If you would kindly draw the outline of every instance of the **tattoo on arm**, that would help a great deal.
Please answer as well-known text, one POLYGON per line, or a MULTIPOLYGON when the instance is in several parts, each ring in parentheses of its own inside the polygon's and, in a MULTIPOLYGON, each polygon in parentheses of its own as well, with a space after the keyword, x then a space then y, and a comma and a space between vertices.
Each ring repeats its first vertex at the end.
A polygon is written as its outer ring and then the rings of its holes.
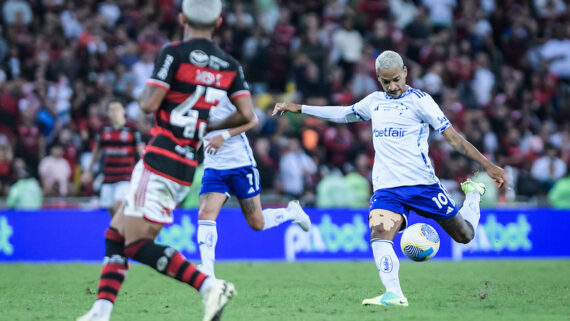
POLYGON ((246 215, 254 213, 256 209, 255 203, 253 200, 253 198, 249 198, 247 199, 243 199, 239 201, 241 208, 244 214, 246 215))

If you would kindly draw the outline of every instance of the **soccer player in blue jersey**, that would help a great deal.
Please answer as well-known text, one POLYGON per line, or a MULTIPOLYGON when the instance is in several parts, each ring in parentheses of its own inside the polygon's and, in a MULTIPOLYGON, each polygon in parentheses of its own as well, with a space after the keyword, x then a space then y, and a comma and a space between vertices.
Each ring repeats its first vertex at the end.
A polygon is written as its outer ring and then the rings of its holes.
MULTIPOLYGON (((259 121, 255 118, 249 122, 241 126, 225 130, 214 131, 205 136, 204 171, 199 201, 199 212, 197 236, 202 263, 199 267, 200 271, 214 277, 215 249, 218 237, 216 223, 216 219, 222 207, 232 193, 236 196, 246 220, 251 228, 255 230, 266 230, 290 220, 299 225, 304 231, 308 231, 311 225, 310 218, 303 210, 298 201, 290 201, 287 208, 262 209, 259 194, 261 190, 257 166, 245 132, 255 126, 259 121)), ((218 121, 234 113, 236 109, 229 99, 225 99, 210 111, 210 121, 218 121)))
POLYGON ((370 200, 369 215, 369 224, 371 232, 370 243, 381 280, 386 289, 385 293, 374 298, 364 300, 362 305, 388 305, 407 306, 408 302, 401 289, 398 276, 399 261, 394 251, 392 240, 398 232, 406 228, 408 212, 412 210, 420 215, 435 220, 456 242, 467 243, 473 239, 479 222, 480 214, 479 205, 480 197, 485 191, 485 185, 468 180, 460 185, 467 196, 460 210, 435 175, 433 167, 428 157, 428 145, 429 125, 443 135, 455 150, 479 163, 499 187, 508 188, 507 178, 504 170, 488 160, 471 144, 458 134, 430 95, 406 85, 407 70, 400 55, 392 51, 385 51, 376 58, 376 74, 385 92, 374 92, 352 106, 310 106, 287 103, 277 103, 272 115, 288 112, 302 113, 335 122, 343 123, 372 120, 373 142, 375 153, 375 160, 373 171, 374 194, 370 200))

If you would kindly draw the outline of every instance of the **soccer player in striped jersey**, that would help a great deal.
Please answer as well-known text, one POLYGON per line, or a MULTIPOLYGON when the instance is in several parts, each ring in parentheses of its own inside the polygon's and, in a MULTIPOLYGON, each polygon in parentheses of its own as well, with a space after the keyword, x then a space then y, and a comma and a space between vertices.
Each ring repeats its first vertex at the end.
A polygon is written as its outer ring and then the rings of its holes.
POLYGON ((224 307, 236 292, 233 284, 203 274, 177 250, 154 242, 163 226, 173 222, 172 211, 189 191, 197 164, 196 152, 206 131, 237 127, 254 120, 253 104, 243 72, 238 62, 212 42, 212 33, 222 22, 221 14, 222 6, 221 0, 183 0, 179 19, 184 28, 183 41, 163 47, 158 57, 152 74, 139 98, 141 109, 147 113, 154 113, 155 125, 151 131, 152 137, 141 160, 135 165, 125 207, 114 216, 106 233, 106 254, 99 282, 97 299, 88 313, 77 320, 82 321, 105 321, 110 319, 112 308, 128 269, 128 258, 134 259, 153 268, 164 275, 174 278, 193 287, 202 295, 204 307, 203 321, 219 320, 224 307), (208 121, 210 109, 227 97, 236 105, 236 112, 216 121, 208 121))
MULTIPOLYGON (((231 129, 211 132, 205 137, 204 160, 205 169, 200 192, 197 237, 202 261, 199 270, 214 277, 215 248, 218 238, 216 224, 216 219, 222 207, 232 193, 236 196, 246 220, 251 228, 255 230, 265 230, 279 225, 284 222, 291 220, 299 225, 304 231, 308 231, 311 225, 310 218, 303 210, 298 201, 290 201, 287 208, 262 209, 259 194, 261 190, 257 166, 245 132, 257 125, 257 117, 247 124, 231 129)), ((222 119, 236 111, 235 107, 229 99, 225 99, 210 112, 210 120, 222 119)))
POLYGON ((92 172, 94 164, 99 161, 100 157, 103 156, 103 182, 100 193, 100 201, 101 207, 108 208, 112 218, 124 202, 130 183, 131 174, 138 158, 143 154, 144 148, 144 144, 141 140, 141 134, 130 124, 128 124, 125 115, 125 108, 120 100, 111 100, 107 105, 107 113, 110 123, 102 128, 95 138, 96 142, 89 165, 82 178, 83 182, 87 183, 93 181, 93 174, 92 172))
POLYGON ((369 214, 369 224, 371 232, 371 245, 376 265, 382 282, 386 289, 385 294, 363 301, 363 305, 386 305, 407 306, 408 302, 401 289, 398 275, 399 261, 394 251, 392 241, 396 234, 407 227, 407 217, 410 209, 420 215, 435 220, 456 242, 467 243, 473 239, 478 226, 480 214, 479 207, 480 197, 485 191, 485 185, 468 180, 460 185, 467 196, 463 206, 460 210, 435 175, 433 167, 428 157, 428 144, 429 126, 443 135, 455 150, 479 163, 498 186, 508 188, 508 184, 505 171, 488 160, 472 145, 457 133, 430 95, 406 85, 407 70, 400 55, 392 51, 385 51, 376 58, 376 71, 378 79, 384 90, 374 92, 352 106, 328 106, 324 107, 300 105, 289 103, 277 103, 274 109, 273 115, 285 112, 303 113, 331 121, 342 123, 371 120, 373 132, 373 144, 375 151, 375 160, 373 168, 373 177, 374 193, 370 201, 369 214))

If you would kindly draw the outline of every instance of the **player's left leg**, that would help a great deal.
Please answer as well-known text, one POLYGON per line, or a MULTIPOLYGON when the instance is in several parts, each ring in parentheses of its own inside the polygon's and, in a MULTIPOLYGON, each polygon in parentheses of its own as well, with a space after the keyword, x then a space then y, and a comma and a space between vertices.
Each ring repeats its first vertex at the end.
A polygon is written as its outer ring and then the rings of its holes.
POLYGON ((246 220, 251 228, 257 231, 265 230, 279 225, 290 220, 299 225, 304 231, 309 231, 311 224, 309 216, 304 212, 298 201, 290 201, 287 208, 272 208, 262 209, 259 195, 256 196, 239 200, 240 206, 246 220))
POLYGON ((382 209, 371 209, 369 216, 369 222, 371 233, 371 239, 370 243, 372 248, 373 254, 380 278, 386 290, 385 294, 369 299, 363 300, 362 305, 386 305, 407 306, 408 302, 401 289, 399 279, 399 260, 393 248, 393 239, 398 232, 405 221, 403 215, 390 210, 382 209))
POLYGON ((290 201, 287 208, 274 208, 262 210, 259 193, 261 192, 258 169, 252 166, 246 166, 234 170, 235 173, 228 182, 231 191, 238 199, 243 213, 250 227, 257 231, 264 230, 277 226, 284 222, 291 220, 300 226, 304 231, 308 231, 311 225, 310 218, 303 210, 298 201, 290 201))
POLYGON ((462 189, 466 195, 466 196, 463 206, 453 218, 445 220, 437 220, 438 224, 457 242, 467 244, 474 238, 478 225, 480 217, 480 209, 479 205, 481 195, 485 194, 485 184, 474 182, 469 179, 467 181, 461 184, 462 189))

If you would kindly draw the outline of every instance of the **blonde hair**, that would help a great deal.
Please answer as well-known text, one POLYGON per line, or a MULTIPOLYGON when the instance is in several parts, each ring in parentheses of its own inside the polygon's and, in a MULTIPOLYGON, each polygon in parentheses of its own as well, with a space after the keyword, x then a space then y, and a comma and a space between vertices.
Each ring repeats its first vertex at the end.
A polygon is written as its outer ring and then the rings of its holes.
POLYGON ((402 57, 397 53, 393 51, 388 50, 383 52, 376 58, 375 65, 375 67, 377 72, 381 69, 389 69, 397 67, 403 68, 404 67, 404 63, 402 57))

